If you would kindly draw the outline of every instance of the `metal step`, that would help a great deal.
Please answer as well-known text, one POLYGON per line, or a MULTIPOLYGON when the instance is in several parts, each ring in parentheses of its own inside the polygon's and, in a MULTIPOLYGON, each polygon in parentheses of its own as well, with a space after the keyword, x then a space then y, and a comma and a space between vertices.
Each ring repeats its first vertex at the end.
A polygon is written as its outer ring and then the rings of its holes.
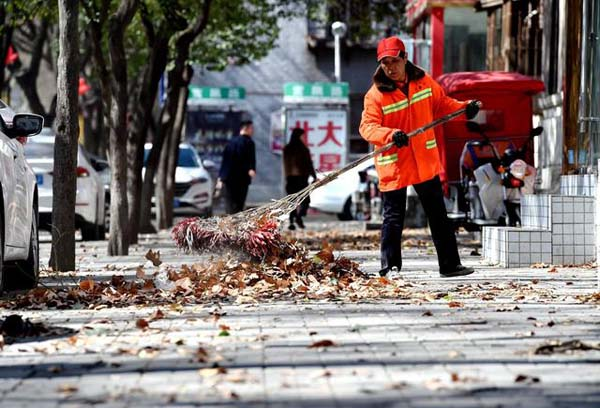
POLYGON ((462 220, 466 218, 466 214, 463 212, 455 212, 457 213, 452 212, 454 213, 449 213, 447 214, 449 219, 454 220, 462 220))
POLYGON ((471 221, 473 224, 481 226, 496 225, 499 223, 495 220, 476 219, 471 221))

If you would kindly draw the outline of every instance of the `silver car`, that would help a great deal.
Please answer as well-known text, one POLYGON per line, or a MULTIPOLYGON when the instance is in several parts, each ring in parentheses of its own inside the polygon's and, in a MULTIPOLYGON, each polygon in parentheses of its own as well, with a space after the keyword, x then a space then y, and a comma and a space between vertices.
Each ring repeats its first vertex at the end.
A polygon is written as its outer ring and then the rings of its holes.
POLYGON ((28 288, 35 287, 37 283, 39 270, 39 250, 37 208, 38 204, 38 195, 35 175, 24 156, 22 143, 19 139, 39 133, 43 125, 43 118, 37 115, 27 114, 17 114, 0 99, 0 185, 2 206, 0 204, 0 225, 2 229, 0 235, 0 292, 7 286, 18 288, 28 288))
MULTIPOLYGON (((77 187, 75 209, 75 216, 76 228, 81 230, 81 234, 84 241, 105 239, 105 196, 104 183, 92 165, 88 154, 80 144, 78 148, 76 173, 77 177, 77 187)), ((55 134, 51 128, 44 128, 41 134, 25 145, 25 154, 27 160, 34 170, 37 180, 39 195, 40 228, 51 230, 52 200, 52 186, 54 162, 54 144, 55 134)))

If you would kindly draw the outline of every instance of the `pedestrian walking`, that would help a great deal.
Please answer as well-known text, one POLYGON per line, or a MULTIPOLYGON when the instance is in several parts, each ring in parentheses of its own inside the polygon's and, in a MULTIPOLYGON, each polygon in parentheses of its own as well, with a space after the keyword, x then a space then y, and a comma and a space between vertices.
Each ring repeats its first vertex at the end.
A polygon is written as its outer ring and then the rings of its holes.
POLYGON ((247 120, 241 123, 239 135, 231 139, 224 150, 218 179, 216 185, 216 190, 224 190, 224 195, 226 203, 226 210, 227 214, 233 214, 242 211, 244 208, 249 186, 256 173, 255 143, 252 139, 254 129, 252 121, 247 120))
MULTIPOLYGON (((316 181, 316 175, 311 157, 310 152, 303 139, 304 130, 300 128, 295 128, 292 131, 289 143, 284 147, 283 152, 284 173, 286 180, 286 193, 290 194, 298 192, 308 186, 308 180, 310 175, 316 181)), ((309 204, 309 196, 301 202, 297 209, 294 209, 289 216, 289 224, 288 228, 295 231, 295 223, 301 228, 305 228, 302 217, 306 216, 309 204)))
POLYGON ((463 276, 475 272, 472 268, 461 265, 454 229, 447 216, 440 179, 441 164, 434 132, 430 129, 409 139, 406 133, 423 126, 436 119, 466 106, 466 117, 471 120, 479 110, 479 101, 461 102, 446 96, 441 86, 419 67, 408 61, 404 44, 397 36, 381 39, 377 48, 377 61, 379 65, 374 73, 372 86, 364 97, 364 108, 360 125, 360 132, 363 138, 378 147, 393 141, 395 145, 374 159, 379 179, 379 188, 383 196, 383 222, 381 232, 381 266, 380 275, 384 276, 393 269, 401 270, 402 265, 401 244, 406 205, 406 186, 413 185, 419 197, 428 219, 430 230, 437 253, 440 273, 443 277, 463 276))

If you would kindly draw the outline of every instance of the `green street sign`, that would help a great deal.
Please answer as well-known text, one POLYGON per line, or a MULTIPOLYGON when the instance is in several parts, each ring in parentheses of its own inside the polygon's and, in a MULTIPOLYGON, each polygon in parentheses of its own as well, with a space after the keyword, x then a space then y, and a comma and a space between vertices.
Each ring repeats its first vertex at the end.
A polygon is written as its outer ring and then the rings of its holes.
POLYGON ((245 88, 241 87, 210 87, 191 85, 189 87, 188 101, 187 99, 188 105, 228 105, 238 103, 245 100, 245 88))
POLYGON ((348 104, 349 86, 346 82, 337 83, 321 82, 290 82, 284 84, 283 91, 283 102, 288 103, 309 104, 313 103, 340 104, 348 104))

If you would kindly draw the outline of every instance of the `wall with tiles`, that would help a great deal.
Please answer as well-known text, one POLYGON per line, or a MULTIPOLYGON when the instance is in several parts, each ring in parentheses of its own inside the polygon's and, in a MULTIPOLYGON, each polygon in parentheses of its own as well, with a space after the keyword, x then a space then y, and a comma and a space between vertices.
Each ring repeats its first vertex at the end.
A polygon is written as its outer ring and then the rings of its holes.
POLYGON ((595 199, 597 177, 593 175, 574 175, 561 178, 561 191, 566 195, 528 195, 522 198, 521 206, 522 228, 508 227, 484 227, 482 236, 483 258, 488 262, 507 267, 525 267, 537 263, 561 265, 581 264, 594 261, 600 250, 596 245, 596 230, 600 231, 600 222, 596 216, 596 212, 600 213, 600 203, 596 209, 595 199))

